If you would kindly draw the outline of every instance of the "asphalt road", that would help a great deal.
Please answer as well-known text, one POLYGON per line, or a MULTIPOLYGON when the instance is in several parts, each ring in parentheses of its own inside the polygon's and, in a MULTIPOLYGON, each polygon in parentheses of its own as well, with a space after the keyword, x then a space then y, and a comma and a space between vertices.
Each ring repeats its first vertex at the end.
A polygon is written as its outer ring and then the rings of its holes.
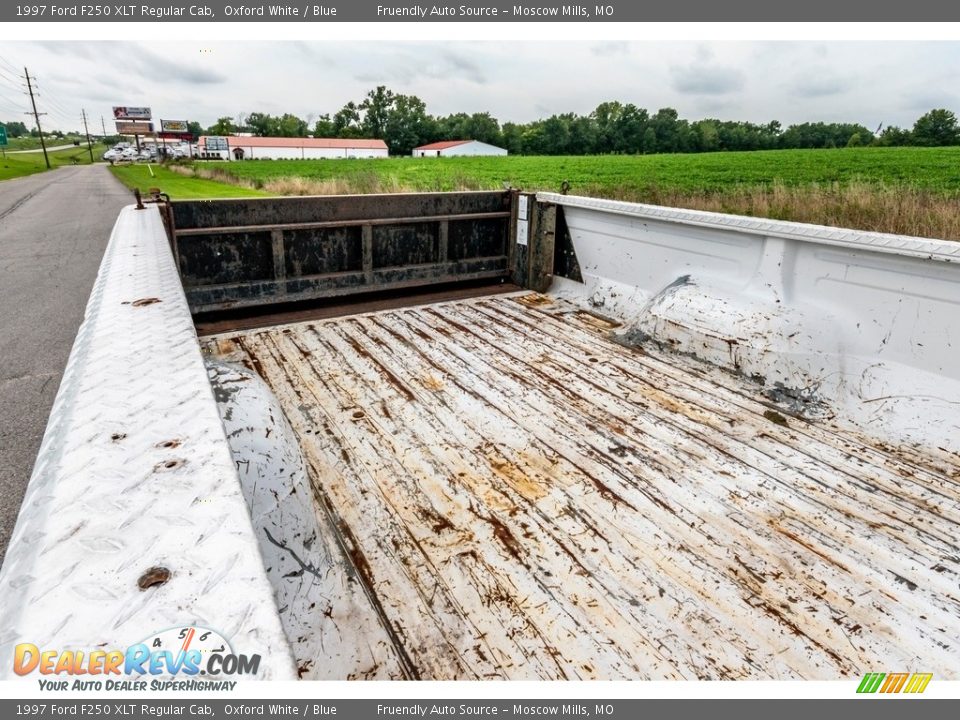
POLYGON ((0 558, 5 552, 44 432, 48 416, 112 228, 121 207, 132 202, 132 196, 102 165, 69 167, 0 183, 0 558))

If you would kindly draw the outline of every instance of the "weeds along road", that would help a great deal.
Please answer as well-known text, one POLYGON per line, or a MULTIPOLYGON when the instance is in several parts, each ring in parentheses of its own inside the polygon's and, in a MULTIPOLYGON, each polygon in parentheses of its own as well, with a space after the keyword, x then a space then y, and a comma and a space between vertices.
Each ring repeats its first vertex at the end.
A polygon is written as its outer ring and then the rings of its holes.
POLYGON ((68 167, 0 183, 0 557, 4 556, 56 393, 113 225, 121 207, 132 202, 132 196, 103 165, 68 167))

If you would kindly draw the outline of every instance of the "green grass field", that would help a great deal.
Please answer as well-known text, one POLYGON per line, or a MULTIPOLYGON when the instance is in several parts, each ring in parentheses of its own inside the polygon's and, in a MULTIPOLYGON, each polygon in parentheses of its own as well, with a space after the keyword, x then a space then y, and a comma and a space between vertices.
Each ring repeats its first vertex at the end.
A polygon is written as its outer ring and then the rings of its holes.
POLYGON ((500 157, 364 160, 264 161, 196 163, 193 172, 201 178, 232 183, 278 195, 290 195, 499 189, 507 185, 528 190, 559 190, 566 180, 573 194, 892 233, 960 240, 960 147, 942 148, 856 148, 642 156, 500 157))
POLYGON ((269 190, 270 182, 293 177, 365 187, 400 188, 412 190, 496 189, 506 183, 529 190, 558 190, 563 180, 571 183, 571 194, 600 194, 607 197, 655 195, 659 193, 705 193, 730 190, 735 187, 771 186, 777 182, 789 187, 813 184, 854 183, 901 185, 941 193, 960 193, 960 147, 944 148, 859 148, 820 150, 796 150, 678 155, 551 157, 398 158, 368 162, 363 160, 263 161, 198 164, 225 172, 238 179, 269 190))
POLYGON ((131 189, 139 189, 145 192, 151 188, 157 188, 166 193, 173 199, 187 199, 252 197, 269 195, 270 193, 226 183, 183 175, 158 165, 132 164, 112 166, 111 171, 126 186, 131 189))
MULTIPOLYGON (((24 154, 6 154, 5 158, 0 159, 0 181, 33 174, 45 171, 46 169, 42 153, 28 153, 24 154)), ((69 165, 91 163, 86 145, 80 147, 48 153, 52 168, 69 165)), ((99 145, 93 145, 93 152, 94 160, 99 161, 106 147, 99 145)))
POLYGON ((175 198, 189 198, 502 189, 505 185, 530 190, 559 190, 566 180, 574 194, 902 234, 960 240, 960 147, 943 148, 857 148, 643 156, 534 157, 525 156, 417 159, 203 162, 171 169, 156 169, 152 179, 143 165, 114 168, 114 174, 130 187, 158 187, 175 198))

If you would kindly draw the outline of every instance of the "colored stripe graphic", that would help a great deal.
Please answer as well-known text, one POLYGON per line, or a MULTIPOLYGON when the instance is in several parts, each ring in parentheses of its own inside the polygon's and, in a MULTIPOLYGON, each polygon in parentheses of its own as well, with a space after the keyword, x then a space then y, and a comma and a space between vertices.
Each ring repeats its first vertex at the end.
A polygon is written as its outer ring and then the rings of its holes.
POLYGON ((860 694, 871 694, 875 693, 888 694, 906 693, 913 694, 923 693, 932 678, 932 673, 868 673, 863 676, 856 692, 860 694))
POLYGON ((909 673, 892 673, 888 675, 886 680, 880 690, 881 693, 897 693, 899 692, 909 676, 909 673))
POLYGON ((918 673, 913 675, 904 692, 907 693, 923 693, 932 678, 932 673, 918 673))
POLYGON ((867 694, 876 692, 885 676, 885 673, 867 673, 864 677, 856 693, 867 693, 867 694))

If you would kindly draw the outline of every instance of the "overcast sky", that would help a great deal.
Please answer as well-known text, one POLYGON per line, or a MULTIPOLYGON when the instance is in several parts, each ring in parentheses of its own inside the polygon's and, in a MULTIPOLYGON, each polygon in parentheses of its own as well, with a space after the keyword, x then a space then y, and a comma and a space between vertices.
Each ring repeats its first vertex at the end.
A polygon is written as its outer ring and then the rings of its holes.
POLYGON ((396 92, 419 95, 431 114, 489 111, 501 121, 524 122, 562 112, 588 113, 601 101, 616 99, 652 110, 669 105, 691 120, 706 117, 764 122, 777 118, 785 125, 811 120, 860 122, 873 130, 881 123, 910 126, 921 113, 938 106, 960 111, 960 42, 818 42, 577 43, 517 42, 359 42, 169 43, 48 41, 23 43, 4 42, 0 50, 0 120, 19 118, 28 105, 14 73, 27 65, 40 86, 39 110, 50 113, 45 125, 68 130, 79 126, 80 108, 85 108, 99 130, 100 115, 110 120, 112 105, 151 105, 155 118, 196 120, 206 127, 219 117, 259 111, 274 114, 290 112, 311 120, 321 113, 333 113, 349 100, 359 101, 370 88, 383 83, 396 92))

